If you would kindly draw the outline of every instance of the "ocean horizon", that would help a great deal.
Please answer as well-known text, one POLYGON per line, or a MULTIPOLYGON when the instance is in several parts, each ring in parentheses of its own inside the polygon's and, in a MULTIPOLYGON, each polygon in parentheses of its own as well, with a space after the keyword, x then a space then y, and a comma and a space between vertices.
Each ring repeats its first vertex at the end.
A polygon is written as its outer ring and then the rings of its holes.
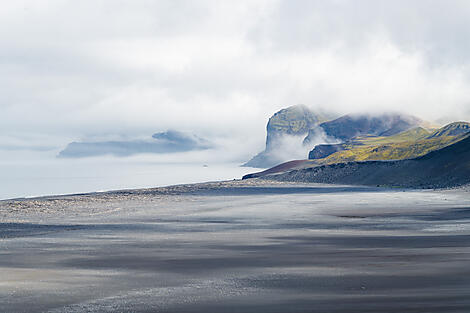
POLYGON ((0 165, 0 171, 3 182, 0 191, 0 199, 25 198, 42 196, 97 192, 126 189, 148 188, 182 184, 239 179, 245 174, 259 170, 254 168, 240 167, 241 163, 235 162, 206 163, 202 162, 161 162, 153 155, 140 155, 128 157, 115 157, 109 156, 75 159, 66 159, 45 157, 32 159, 23 157, 17 157, 1 158, 0 165))

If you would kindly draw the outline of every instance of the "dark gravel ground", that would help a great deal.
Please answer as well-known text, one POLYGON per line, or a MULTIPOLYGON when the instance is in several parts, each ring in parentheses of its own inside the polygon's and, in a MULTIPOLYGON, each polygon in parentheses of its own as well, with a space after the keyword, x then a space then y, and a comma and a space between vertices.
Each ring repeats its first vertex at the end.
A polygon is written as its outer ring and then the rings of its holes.
POLYGON ((81 195, 5 201, 0 201, 0 312, 440 312, 470 312, 470 196, 466 189, 433 191, 391 190, 377 188, 278 183, 253 180, 81 195))

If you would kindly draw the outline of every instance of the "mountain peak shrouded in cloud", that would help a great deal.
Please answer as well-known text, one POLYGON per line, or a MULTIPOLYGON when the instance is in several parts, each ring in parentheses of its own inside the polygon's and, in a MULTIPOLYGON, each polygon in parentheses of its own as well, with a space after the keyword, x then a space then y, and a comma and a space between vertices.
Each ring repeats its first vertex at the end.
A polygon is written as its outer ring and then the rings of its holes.
MULTIPOLYGON (((390 136, 405 131, 414 127, 421 126, 426 123, 419 118, 409 115, 394 113, 384 113, 380 114, 349 114, 338 118, 334 120, 325 122, 319 125, 326 135, 340 140, 345 141, 355 137, 363 135, 384 136, 390 136)), ((315 134, 315 128, 304 141, 309 142, 310 140, 309 136, 315 134)))
MULTIPOLYGON (((265 149, 243 165, 245 166, 256 167, 270 167, 287 160, 292 159, 297 157, 304 158, 307 152, 301 143, 310 130, 323 121, 327 119, 328 114, 315 112, 305 105, 294 105, 281 110, 275 113, 269 119, 266 128, 267 133, 266 138, 266 144, 265 149)), ((322 143, 325 139, 322 138, 318 140, 322 143)))
POLYGON ((211 148, 212 146, 208 141, 192 134, 171 130, 156 133, 152 136, 153 140, 137 140, 115 141, 81 142, 73 142, 67 145, 67 147, 59 153, 58 157, 78 158, 105 155, 124 156, 128 156, 136 154, 149 153, 155 153, 160 154, 167 153, 186 152, 196 150, 202 150, 211 148))
POLYGON ((267 126, 266 149, 268 150, 272 148, 279 136, 288 135, 296 136, 306 134, 309 129, 326 119, 323 115, 314 112, 305 105, 300 104, 288 107, 277 112, 268 120, 267 126))
MULTIPOLYGON (((320 129, 329 136, 336 136, 339 142, 335 144, 316 144, 308 155, 308 160, 295 160, 283 163, 263 171, 244 175, 243 179, 267 176, 291 171, 292 176, 286 175, 297 181, 325 182, 338 183, 334 177, 345 174, 351 179, 357 178, 356 184, 361 184, 361 174, 357 177, 349 171, 358 163, 376 161, 389 163, 383 163, 385 167, 393 166, 397 160, 412 160, 432 154, 436 151, 452 146, 458 146, 460 142, 468 139, 470 132, 470 124, 466 122, 454 122, 440 128, 430 127, 428 123, 414 117, 395 113, 377 115, 364 114, 360 115, 347 115, 318 125, 309 131, 309 135, 304 141, 304 145, 312 142, 307 139, 320 129), (320 168, 327 168, 326 175, 321 178, 323 172, 320 168), (308 172, 298 172, 304 169, 308 172), (346 172, 342 171, 347 168, 346 172)), ((460 159, 458 157, 439 165, 441 169, 437 175, 442 175, 444 170, 460 159)), ((432 185, 422 180, 414 186, 436 186, 443 187, 448 183, 438 184, 434 176, 432 185)), ((410 181, 411 173, 404 171, 401 175, 409 175, 408 179, 403 177, 395 183, 401 185, 405 180, 410 181)), ((461 180, 459 184, 470 181, 464 175, 460 176, 461 180)), ((373 170, 376 163, 369 163, 368 168, 373 170)), ((391 177, 384 177, 383 183, 391 177)), ((437 165, 430 162, 428 166, 437 165)), ((368 171, 368 175, 373 173, 368 171)))
POLYGON ((269 120, 267 126, 266 146, 265 150, 255 156, 244 165, 254 167, 267 168, 292 159, 306 159, 311 149, 318 145, 318 149, 313 152, 321 155, 334 153, 341 148, 339 144, 361 136, 392 136, 417 127, 425 127, 431 124, 413 116, 397 113, 355 113, 333 118, 333 114, 317 113, 304 105, 295 105, 276 112, 269 120))

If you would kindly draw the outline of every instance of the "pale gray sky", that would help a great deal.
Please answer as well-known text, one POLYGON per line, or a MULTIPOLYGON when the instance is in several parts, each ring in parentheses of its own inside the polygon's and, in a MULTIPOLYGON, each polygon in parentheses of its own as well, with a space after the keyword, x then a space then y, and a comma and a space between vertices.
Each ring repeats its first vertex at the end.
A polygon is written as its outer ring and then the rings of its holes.
POLYGON ((190 131, 228 145, 239 145, 252 152, 262 147, 267 118, 282 107, 301 103, 314 107, 346 113, 353 111, 403 111, 428 119, 470 119, 470 27, 470 1, 397 1, 363 0, 299 1, 295 0, 197 1, 92 0, 72 1, 59 0, 27 1, 18 0, 3 3, 0 12, 0 142, 11 145, 16 141, 60 145, 75 140, 121 135, 144 136, 168 128, 190 131))

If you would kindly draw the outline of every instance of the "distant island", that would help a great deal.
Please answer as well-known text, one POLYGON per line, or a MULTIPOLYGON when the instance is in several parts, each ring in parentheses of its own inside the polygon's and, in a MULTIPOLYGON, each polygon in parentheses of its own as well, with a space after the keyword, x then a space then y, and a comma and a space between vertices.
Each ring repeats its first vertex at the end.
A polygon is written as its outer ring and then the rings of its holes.
POLYGON ((266 156, 272 156, 279 152, 271 142, 285 135, 292 133, 289 129, 296 125, 302 130, 297 133, 306 134, 303 145, 314 145, 308 154, 308 159, 291 161, 275 165, 263 171, 246 175, 242 179, 259 177, 285 181, 326 183, 418 188, 439 188, 452 187, 470 183, 470 124, 466 122, 454 122, 439 128, 430 123, 413 116, 391 113, 377 115, 363 114, 347 115, 319 123, 319 118, 304 106, 292 106, 277 113, 269 120, 267 129, 268 135, 266 150, 253 158, 247 164, 271 165, 266 156), (277 121, 282 117, 283 128, 278 127, 273 131, 272 123, 277 121), (318 134, 322 134, 324 140, 332 143, 318 143, 318 134), (293 114, 296 112, 303 112, 303 114, 293 114))
POLYGON ((67 147, 59 153, 58 157, 67 158, 78 158, 104 155, 125 156, 141 153, 170 153, 209 149, 213 146, 208 140, 201 138, 193 134, 172 130, 156 133, 151 136, 153 137, 146 140, 123 140, 87 142, 73 142, 67 145, 67 147))

